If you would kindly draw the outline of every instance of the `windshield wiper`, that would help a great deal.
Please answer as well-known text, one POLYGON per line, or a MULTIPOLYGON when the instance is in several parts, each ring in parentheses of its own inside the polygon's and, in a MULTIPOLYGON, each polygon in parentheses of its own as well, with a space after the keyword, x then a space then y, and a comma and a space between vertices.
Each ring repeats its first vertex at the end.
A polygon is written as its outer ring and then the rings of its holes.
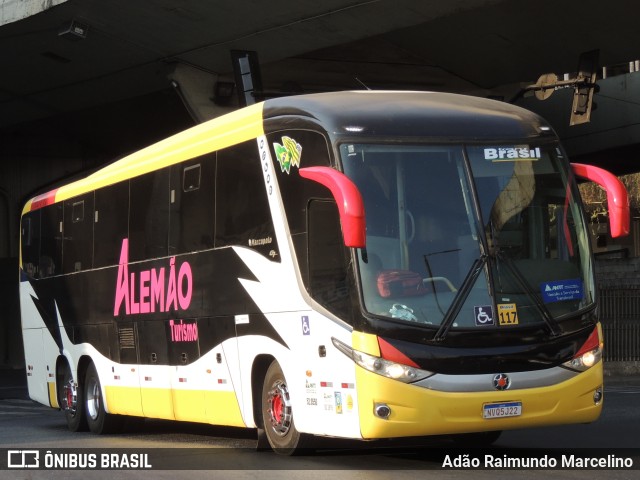
POLYGON ((553 318, 549 311, 537 294, 531 287, 520 271, 514 263, 513 260, 506 256, 499 250, 498 250, 495 255, 498 260, 503 261, 524 293, 533 301, 540 312, 553 337, 561 335, 561 330, 559 329, 557 321, 553 318))
MULTIPOLYGON (((477 279, 488 260, 489 256, 485 254, 475 260, 470 270, 466 276, 457 294, 443 319, 440 327, 432 339, 435 341, 441 341, 445 339, 450 329, 453 324, 471 291, 477 279)), ((542 301, 532 289, 518 268, 514 265, 512 260, 505 256, 501 251, 495 253, 495 259, 502 260, 515 279, 518 285, 527 296, 533 301, 540 312, 552 336, 557 336, 561 335, 561 331, 558 326, 557 322, 552 316, 542 301)))
POLYGON ((458 292, 444 317, 440 327, 432 339, 435 341, 443 341, 464 304, 481 272, 488 260, 488 256, 484 254, 475 260, 465 278, 458 292))

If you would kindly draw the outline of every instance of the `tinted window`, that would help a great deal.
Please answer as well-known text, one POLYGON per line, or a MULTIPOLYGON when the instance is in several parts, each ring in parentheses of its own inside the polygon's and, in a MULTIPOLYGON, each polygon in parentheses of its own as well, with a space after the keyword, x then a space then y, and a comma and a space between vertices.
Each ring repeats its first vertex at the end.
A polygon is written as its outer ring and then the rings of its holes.
POLYGON ((201 172, 202 170, 200 162, 195 164, 186 166, 182 166, 182 192, 188 192, 197 190, 200 188, 201 176, 201 172))
POLYGON ((68 200, 64 202, 64 231, 63 254, 63 273, 69 273, 92 268, 93 242, 93 192, 68 200))
POLYGON ((38 277, 43 278, 62 273, 62 247, 63 225, 63 203, 57 203, 41 209, 41 247, 38 268, 38 277))
POLYGON ((312 200, 309 206, 309 223, 308 246, 309 270, 308 289, 313 298, 328 309, 345 319, 349 317, 350 305, 347 268, 349 257, 347 249, 344 245, 337 206, 334 201, 312 200))
POLYGON ((276 260, 280 259, 269 207, 256 141, 253 140, 218 152, 218 160, 216 194, 216 247, 231 245, 250 247, 276 260))
POLYGON ((21 244, 22 266, 23 270, 31 277, 36 277, 38 272, 40 241, 40 209, 27 214, 22 218, 21 231, 21 244))
POLYGON ((94 230, 95 234, 94 249, 94 268, 118 264, 122 240, 128 237, 129 191, 129 182, 126 181, 100 189, 95 192, 95 217, 94 230))
MULTIPOLYGON (((316 182, 304 178, 299 175, 298 169, 313 166, 330 166, 330 156, 327 142, 324 136, 314 131, 300 130, 274 132, 268 135, 268 142, 273 160, 274 168, 282 198, 287 222, 298 261, 300 272, 306 288, 310 291, 309 277, 308 210, 313 199, 333 199, 329 189, 316 182)), ((318 276, 314 287, 318 292, 322 289, 317 282, 318 276)))
POLYGON ((279 132, 268 135, 268 140, 280 189, 290 231, 294 235, 306 232, 307 228, 307 207, 310 198, 332 198, 330 191, 325 187, 315 182, 303 178, 298 174, 297 169, 313 166, 330 166, 330 159, 327 141, 321 134, 311 131, 300 130, 279 132), (298 156, 296 163, 290 159, 296 155, 298 156))
POLYGON ((213 248, 214 229, 215 169, 215 152, 185 163, 175 165, 172 169, 170 222, 171 226, 170 245, 170 254, 181 253, 213 248))
POLYGON ((129 234, 129 261, 133 261, 160 257, 168 255, 168 233, 170 202, 170 191, 169 186, 170 170, 167 168, 134 178, 130 182, 130 211, 129 234))

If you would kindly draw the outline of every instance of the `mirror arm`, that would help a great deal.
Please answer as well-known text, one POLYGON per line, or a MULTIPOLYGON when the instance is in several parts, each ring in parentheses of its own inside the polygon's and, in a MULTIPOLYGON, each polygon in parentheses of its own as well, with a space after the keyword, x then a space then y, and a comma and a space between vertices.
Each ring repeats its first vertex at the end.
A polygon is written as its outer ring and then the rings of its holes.
POLYGON ((299 169, 299 174, 303 177, 321 184, 329 189, 337 204, 341 221, 344 244, 348 247, 364 248, 366 244, 366 237, 364 204, 360 192, 355 184, 344 174, 334 169, 327 167, 308 167, 299 169))
POLYGON ((586 164, 570 163, 575 174, 580 177, 596 183, 604 188, 606 192, 610 223, 610 233, 613 238, 628 235, 630 230, 630 215, 629 200, 626 188, 622 182, 613 174, 601 168, 586 164))

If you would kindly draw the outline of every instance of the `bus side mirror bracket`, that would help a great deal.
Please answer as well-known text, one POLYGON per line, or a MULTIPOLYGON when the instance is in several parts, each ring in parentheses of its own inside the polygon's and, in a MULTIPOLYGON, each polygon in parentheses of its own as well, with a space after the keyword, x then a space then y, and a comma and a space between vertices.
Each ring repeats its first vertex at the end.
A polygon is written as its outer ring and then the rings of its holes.
POLYGON ((624 185, 616 176, 605 170, 591 165, 572 163, 571 165, 575 174, 580 177, 596 183, 605 189, 607 196, 610 224, 610 233, 613 238, 628 235, 630 230, 630 216, 629 201, 627 191, 624 185))
POLYGON ((328 188, 331 192, 337 204, 342 227, 342 231, 344 243, 346 247, 364 248, 366 245, 366 238, 364 204, 360 192, 355 184, 344 174, 334 169, 327 167, 308 167, 299 169, 299 174, 303 177, 314 181, 328 188))

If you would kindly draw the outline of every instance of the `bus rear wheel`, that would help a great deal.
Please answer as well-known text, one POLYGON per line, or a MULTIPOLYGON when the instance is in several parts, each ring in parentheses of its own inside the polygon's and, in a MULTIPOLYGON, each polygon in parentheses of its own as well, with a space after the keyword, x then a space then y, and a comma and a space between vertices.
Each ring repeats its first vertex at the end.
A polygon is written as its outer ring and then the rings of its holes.
POLYGON ((262 421, 267 439, 272 449, 277 453, 285 455, 292 455, 299 452, 304 445, 306 437, 297 430, 295 426, 288 385, 280 366, 275 360, 269 367, 266 373, 262 393, 262 421))
POLYGON ((62 378, 62 383, 59 389, 59 404, 65 414, 68 429, 73 432, 86 431, 88 428, 84 406, 83 395, 83 391, 81 387, 73 377, 71 370, 68 364, 64 368, 64 372, 62 378))
POLYGON ((107 413, 104 407, 104 401, 100 381, 94 364, 92 362, 88 367, 85 377, 84 388, 84 396, 86 415, 86 420, 91 431, 97 434, 112 433, 119 430, 122 425, 122 417, 107 413))

